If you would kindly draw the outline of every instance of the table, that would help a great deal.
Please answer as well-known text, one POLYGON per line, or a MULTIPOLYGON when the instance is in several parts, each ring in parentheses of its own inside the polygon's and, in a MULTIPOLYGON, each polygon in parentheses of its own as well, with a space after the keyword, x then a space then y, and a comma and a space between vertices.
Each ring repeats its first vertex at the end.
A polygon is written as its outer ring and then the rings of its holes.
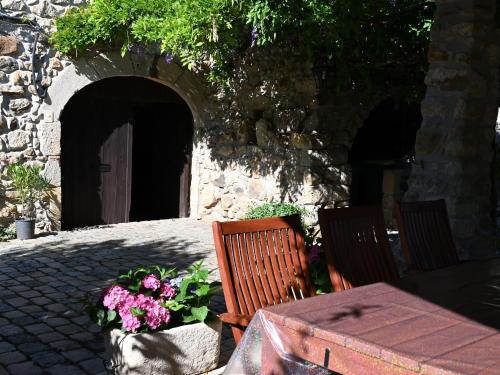
MULTIPOLYGON (((260 316, 271 328, 285 352, 343 374, 474 374, 487 375, 500 374, 500 257, 489 260, 470 262, 432 272, 424 273, 401 279, 392 283, 377 283, 342 292, 323 295, 303 300, 271 307, 261 310, 260 316)), ((262 333, 262 374, 286 374, 282 354, 276 352, 276 339, 262 333)))

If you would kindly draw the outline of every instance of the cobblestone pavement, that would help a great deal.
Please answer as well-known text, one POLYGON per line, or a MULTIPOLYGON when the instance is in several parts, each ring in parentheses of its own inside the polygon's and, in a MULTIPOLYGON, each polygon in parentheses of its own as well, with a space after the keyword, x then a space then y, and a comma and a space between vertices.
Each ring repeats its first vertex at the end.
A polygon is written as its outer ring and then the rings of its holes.
MULTIPOLYGON (((122 224, 50 235, 29 241, 15 241, 0 244, 0 367, 0 375, 9 374, 33 375, 38 374, 70 375, 89 374, 106 374, 103 362, 103 343, 99 328, 91 323, 81 308, 80 300, 87 292, 98 293, 121 271, 140 265, 158 264, 181 269, 202 258, 210 269, 217 267, 211 229, 208 223, 191 219, 170 220, 122 224)), ((224 328, 222 343, 221 364, 225 363, 234 348, 234 342, 229 330, 224 328)), ((217 311, 224 311, 223 296, 216 296, 213 308, 217 311)), ((218 279, 218 272, 213 276, 218 279)))

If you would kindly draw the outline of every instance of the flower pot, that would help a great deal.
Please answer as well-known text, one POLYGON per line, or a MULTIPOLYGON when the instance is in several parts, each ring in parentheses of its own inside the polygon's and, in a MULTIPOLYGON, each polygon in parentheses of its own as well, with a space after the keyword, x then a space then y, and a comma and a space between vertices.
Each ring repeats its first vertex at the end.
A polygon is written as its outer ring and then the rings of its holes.
POLYGON ((113 369, 115 374, 125 375, 148 375, 161 374, 192 375, 204 373, 216 368, 219 358, 222 323, 218 319, 206 324, 200 323, 182 326, 162 331, 150 333, 126 334, 117 329, 104 332, 104 337, 106 353, 106 357, 113 369))
POLYGON ((25 240, 32 239, 35 237, 35 220, 33 219, 19 219, 15 221, 16 229, 17 239, 21 240, 25 240))

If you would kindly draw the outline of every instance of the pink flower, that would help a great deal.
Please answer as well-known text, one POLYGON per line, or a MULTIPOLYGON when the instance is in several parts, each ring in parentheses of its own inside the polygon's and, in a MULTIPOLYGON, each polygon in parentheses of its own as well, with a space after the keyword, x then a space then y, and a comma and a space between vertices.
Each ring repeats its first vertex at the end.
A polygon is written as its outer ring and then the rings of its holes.
POLYGON ((314 245, 310 247, 309 251, 309 255, 308 259, 309 263, 313 263, 321 259, 319 255, 321 251, 321 247, 318 245, 314 245))
POLYGON ((150 274, 150 275, 145 276, 143 280, 142 279, 142 284, 145 288, 153 290, 153 291, 158 289, 160 286, 160 281, 154 274, 150 274))
POLYGON ((156 301, 152 298, 154 297, 146 296, 144 294, 140 294, 136 296, 135 303, 135 307, 136 307, 142 310, 147 310, 153 307, 156 303, 156 301))
POLYGON ((163 283, 160 289, 161 293, 160 295, 170 300, 171 299, 174 297, 175 297, 176 293, 175 289, 168 283, 163 283))
MULTIPOLYGON (((116 309, 122 320, 122 328, 130 332, 135 332, 145 323, 152 329, 156 329, 164 323, 170 322, 170 311, 158 303, 153 297, 142 294, 134 295, 122 287, 115 285, 107 290, 103 300, 104 306, 112 310, 116 309), (132 312, 134 308, 143 311, 136 317, 132 312)), ((161 287, 162 295, 170 299, 175 295, 175 291, 170 284, 166 283, 161 287)), ((154 275, 149 275, 143 279, 143 286, 150 288, 160 282, 154 275)), ((161 286, 159 285, 154 289, 157 289, 161 286)))
POLYGON ((131 332, 135 332, 141 325, 140 319, 132 314, 133 313, 129 313, 121 316, 122 318, 122 327, 127 330, 131 332))
POLYGON ((118 311, 121 317, 131 313, 130 310, 132 307, 136 307, 136 297, 132 295, 128 295, 117 307, 118 307, 118 311))
POLYGON ((130 294, 127 290, 122 287, 118 285, 114 285, 106 291, 103 301, 103 305, 109 309, 113 310, 125 300, 130 294))
POLYGON ((163 307, 156 303, 156 305, 147 311, 145 318, 146 322, 150 328, 155 329, 159 327, 163 322, 168 323, 170 319, 170 314, 169 310, 163 307))

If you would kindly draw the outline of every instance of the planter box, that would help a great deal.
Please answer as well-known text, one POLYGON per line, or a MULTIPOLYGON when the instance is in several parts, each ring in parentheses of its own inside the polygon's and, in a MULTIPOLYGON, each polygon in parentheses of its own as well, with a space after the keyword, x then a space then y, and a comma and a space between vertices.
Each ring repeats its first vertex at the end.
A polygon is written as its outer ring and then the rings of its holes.
POLYGON ((116 328, 104 333, 106 357, 111 363, 115 374, 126 375, 146 375, 161 374, 192 375, 204 373, 217 367, 219 358, 222 323, 218 319, 207 324, 203 323, 182 326, 163 331, 151 333, 125 334, 116 328))

